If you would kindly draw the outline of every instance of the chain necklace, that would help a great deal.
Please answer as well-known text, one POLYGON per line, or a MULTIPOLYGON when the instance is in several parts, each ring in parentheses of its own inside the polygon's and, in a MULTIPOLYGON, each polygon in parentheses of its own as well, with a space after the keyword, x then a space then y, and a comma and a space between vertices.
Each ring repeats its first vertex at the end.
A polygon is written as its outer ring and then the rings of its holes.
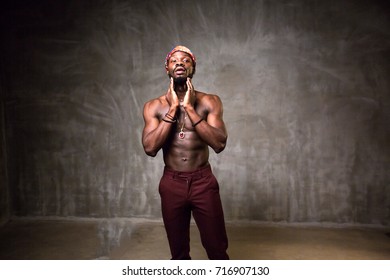
POLYGON ((185 110, 184 111, 184 116, 182 125, 180 129, 179 136, 180 139, 184 139, 185 137, 184 127, 186 118, 187 116, 185 110))

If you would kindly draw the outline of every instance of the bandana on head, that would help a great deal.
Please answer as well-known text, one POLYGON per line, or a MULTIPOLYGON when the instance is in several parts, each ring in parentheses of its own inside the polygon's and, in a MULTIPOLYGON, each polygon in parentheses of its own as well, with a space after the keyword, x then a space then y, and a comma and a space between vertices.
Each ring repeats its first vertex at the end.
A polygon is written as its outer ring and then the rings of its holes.
POLYGON ((190 55, 192 59, 194 67, 195 67, 196 63, 196 59, 192 52, 187 47, 179 45, 180 46, 177 46, 168 53, 165 60, 165 68, 168 69, 168 61, 173 54, 178 51, 184 52, 190 55))

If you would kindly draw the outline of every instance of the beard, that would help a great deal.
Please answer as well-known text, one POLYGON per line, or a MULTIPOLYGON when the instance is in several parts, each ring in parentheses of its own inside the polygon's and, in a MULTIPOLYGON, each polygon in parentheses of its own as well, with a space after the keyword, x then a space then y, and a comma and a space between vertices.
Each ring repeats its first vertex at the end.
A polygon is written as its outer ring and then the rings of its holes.
POLYGON ((184 86, 186 84, 187 78, 187 77, 192 79, 195 72, 195 68, 194 68, 190 70, 189 73, 187 71, 187 75, 178 77, 174 77, 174 69, 173 72, 168 73, 169 78, 173 78, 175 84, 180 86, 184 86))
POLYGON ((187 78, 188 77, 176 77, 175 79, 174 77, 174 82, 176 85, 183 86, 186 84, 187 78))

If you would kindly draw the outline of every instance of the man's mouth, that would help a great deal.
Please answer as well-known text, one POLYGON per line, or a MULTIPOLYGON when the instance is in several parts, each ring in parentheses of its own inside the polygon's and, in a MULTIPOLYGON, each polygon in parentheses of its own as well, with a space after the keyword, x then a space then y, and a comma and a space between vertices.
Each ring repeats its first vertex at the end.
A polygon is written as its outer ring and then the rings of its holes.
POLYGON ((184 67, 177 67, 174 72, 176 72, 174 73, 181 75, 179 74, 184 74, 186 71, 184 67))

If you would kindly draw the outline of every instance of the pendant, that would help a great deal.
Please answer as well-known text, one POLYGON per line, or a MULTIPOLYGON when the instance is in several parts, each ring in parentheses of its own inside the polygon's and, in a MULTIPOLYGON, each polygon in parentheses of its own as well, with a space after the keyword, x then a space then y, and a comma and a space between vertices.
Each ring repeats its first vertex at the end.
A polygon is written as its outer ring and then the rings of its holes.
POLYGON ((185 137, 185 133, 182 131, 179 132, 179 137, 180 139, 184 139, 185 137))

